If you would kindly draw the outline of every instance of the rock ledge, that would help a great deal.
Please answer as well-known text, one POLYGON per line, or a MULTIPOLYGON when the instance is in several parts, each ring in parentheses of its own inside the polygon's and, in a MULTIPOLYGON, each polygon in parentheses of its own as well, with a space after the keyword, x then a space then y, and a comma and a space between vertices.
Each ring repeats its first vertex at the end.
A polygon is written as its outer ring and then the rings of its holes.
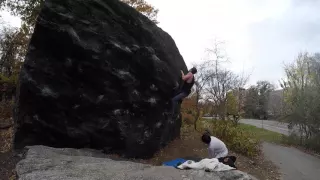
POLYGON ((87 149, 73 149, 69 148, 59 149, 43 146, 29 146, 26 158, 18 163, 16 169, 19 180, 40 180, 38 179, 55 180, 59 179, 68 180, 94 180, 103 179, 126 180, 161 180, 165 179, 178 180, 226 180, 256 180, 256 178, 237 170, 222 172, 208 172, 193 170, 180 170, 173 168, 161 166, 155 166, 125 161, 119 161, 105 158, 106 155, 95 150, 87 149))

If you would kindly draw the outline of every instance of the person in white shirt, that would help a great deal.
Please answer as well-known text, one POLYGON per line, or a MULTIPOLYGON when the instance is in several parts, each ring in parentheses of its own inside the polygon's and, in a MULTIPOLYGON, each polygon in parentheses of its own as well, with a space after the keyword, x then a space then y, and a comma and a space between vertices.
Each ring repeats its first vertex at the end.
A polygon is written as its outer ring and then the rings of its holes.
POLYGON ((223 142, 219 139, 213 136, 211 136, 207 133, 206 133, 202 135, 202 141, 206 144, 208 144, 208 148, 209 158, 217 158, 226 157, 228 154, 228 150, 224 142, 223 142))

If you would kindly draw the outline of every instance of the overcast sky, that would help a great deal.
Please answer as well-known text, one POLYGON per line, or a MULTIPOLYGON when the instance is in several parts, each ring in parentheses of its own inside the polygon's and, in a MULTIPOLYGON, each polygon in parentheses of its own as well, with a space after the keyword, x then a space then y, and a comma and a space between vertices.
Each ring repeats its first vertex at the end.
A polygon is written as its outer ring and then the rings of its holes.
POLYGON ((188 66, 190 67, 192 62, 196 62, 205 56, 204 49, 210 47, 210 40, 217 38, 226 41, 226 50, 231 62, 231 68, 239 73, 244 69, 246 73, 252 73, 250 80, 250 84, 254 84, 257 80, 268 80, 276 84, 283 75, 283 63, 292 62, 300 51, 320 52, 320 15, 319 10, 320 4, 320 0, 199 0, 195 1, 187 0, 146 0, 159 9, 158 19, 160 23, 159 26, 169 33, 174 39, 178 47, 188 66))
MULTIPOLYGON (((283 63, 292 62, 299 52, 303 51, 316 52, 320 52, 320 15, 319 10, 320 4, 320 0, 196 0, 145 0, 159 9, 158 19, 160 27, 171 35, 176 43, 189 68, 191 67, 191 63, 201 61, 205 56, 205 49, 209 47, 215 37, 226 42, 225 48, 230 59, 230 68, 238 73, 244 71, 248 74, 252 74, 250 78, 250 84, 254 84, 257 80, 268 80, 277 84, 278 80, 283 76, 283 63)), ((10 17, 7 13, 0 13, 4 19, 12 22, 15 27, 21 23, 15 18, 10 17)))

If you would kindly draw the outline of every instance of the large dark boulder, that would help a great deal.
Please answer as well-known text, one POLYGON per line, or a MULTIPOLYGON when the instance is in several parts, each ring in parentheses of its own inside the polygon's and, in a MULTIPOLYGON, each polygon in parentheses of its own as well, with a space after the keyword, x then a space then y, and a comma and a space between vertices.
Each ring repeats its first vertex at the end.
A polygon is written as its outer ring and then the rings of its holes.
POLYGON ((25 62, 21 72, 14 118, 17 125, 14 142, 16 148, 21 148, 27 145, 40 144, 55 147, 70 147, 77 148, 86 147, 98 149, 107 149, 111 151, 116 151, 130 157, 149 157, 162 146, 180 135, 181 117, 171 119, 168 113, 171 109, 171 99, 174 92, 174 88, 181 78, 180 69, 187 71, 187 67, 172 38, 146 17, 127 5, 117 0, 93 0, 89 1, 77 0, 47 0, 38 17, 34 33, 31 40, 25 62))

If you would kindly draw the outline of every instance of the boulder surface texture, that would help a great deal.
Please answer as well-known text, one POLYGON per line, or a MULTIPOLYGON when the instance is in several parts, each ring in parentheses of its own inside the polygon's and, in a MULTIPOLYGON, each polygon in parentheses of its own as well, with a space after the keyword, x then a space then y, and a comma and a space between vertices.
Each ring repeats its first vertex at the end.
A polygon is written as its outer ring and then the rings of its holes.
POLYGON ((25 159, 17 164, 16 169, 19 180, 38 180, 42 179, 51 180, 61 179, 66 180, 98 180, 103 179, 126 180, 256 180, 256 178, 238 170, 234 170, 218 172, 206 172, 203 170, 180 170, 172 167, 160 166, 154 166, 126 161, 114 160, 104 157, 104 154, 100 153, 95 150, 86 149, 72 149, 66 148, 62 149, 58 149, 42 146, 30 146, 25 159))
POLYGON ((180 82, 181 76, 180 69, 187 73, 187 67, 171 36, 158 27, 146 17, 127 5, 117 0, 46 0, 38 18, 25 61, 21 71, 14 117, 17 124, 14 143, 15 148, 22 148, 27 145, 45 145, 53 147, 59 147, 104 149, 121 153, 129 157, 150 157, 160 148, 180 135, 181 115, 171 119, 168 114, 171 110, 171 99, 174 94, 174 89, 180 82))

